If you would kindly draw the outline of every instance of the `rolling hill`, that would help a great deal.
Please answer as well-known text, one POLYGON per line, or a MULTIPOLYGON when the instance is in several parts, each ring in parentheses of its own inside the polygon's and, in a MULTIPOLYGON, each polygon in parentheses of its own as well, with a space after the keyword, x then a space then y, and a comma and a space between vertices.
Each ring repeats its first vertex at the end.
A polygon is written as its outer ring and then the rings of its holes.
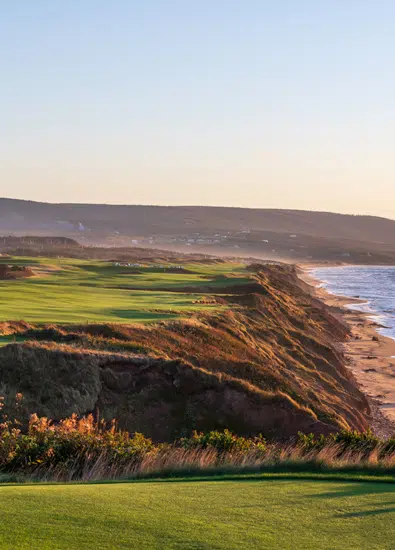
POLYGON ((0 198, 0 235, 45 235, 70 237, 89 245, 153 247, 188 252, 200 252, 229 255, 253 255, 258 257, 296 261, 333 261, 359 263, 395 263, 395 220, 370 216, 359 216, 336 214, 324 212, 196 206, 160 206, 73 204, 53 204, 0 198))

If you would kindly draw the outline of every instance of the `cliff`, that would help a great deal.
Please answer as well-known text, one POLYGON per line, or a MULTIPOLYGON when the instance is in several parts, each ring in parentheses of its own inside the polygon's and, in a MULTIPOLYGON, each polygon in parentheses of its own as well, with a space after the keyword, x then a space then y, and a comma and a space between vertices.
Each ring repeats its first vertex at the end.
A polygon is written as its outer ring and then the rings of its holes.
POLYGON ((147 326, 105 325, 36 327, 25 324, 3 324, 3 333, 13 332, 26 339, 25 343, 15 343, 0 348, 0 394, 6 396, 6 409, 12 410, 11 396, 18 392, 24 393, 24 410, 59 419, 74 413, 83 414, 94 412, 108 419, 117 418, 121 427, 134 431, 140 431, 156 440, 169 440, 190 433, 193 429, 204 430, 228 428, 240 434, 252 436, 260 433, 269 438, 286 439, 300 431, 326 434, 344 428, 363 430, 369 426, 369 405, 346 366, 338 343, 349 337, 348 329, 323 303, 312 297, 292 266, 258 266, 253 267, 250 285, 227 287, 220 300, 229 307, 220 312, 195 316, 188 321, 170 322, 147 326))

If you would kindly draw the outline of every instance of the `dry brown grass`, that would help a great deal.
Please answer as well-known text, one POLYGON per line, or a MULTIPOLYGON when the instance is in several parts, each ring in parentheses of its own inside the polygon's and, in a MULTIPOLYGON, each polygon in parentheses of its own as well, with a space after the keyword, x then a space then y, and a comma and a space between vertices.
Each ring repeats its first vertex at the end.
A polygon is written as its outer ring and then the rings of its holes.
POLYGON ((104 452, 92 462, 87 461, 81 470, 80 460, 76 460, 74 464, 32 468, 23 473, 27 478, 43 481, 93 481, 195 476, 280 472, 309 472, 313 473, 350 472, 395 475, 395 453, 378 459, 376 450, 367 454, 351 452, 338 456, 339 446, 333 444, 317 453, 312 452, 304 454, 301 448, 290 446, 281 450, 276 446, 270 447, 264 456, 256 452, 220 453, 213 449, 193 449, 167 448, 155 454, 148 454, 138 463, 134 462, 120 465, 110 461, 104 452))
MULTIPOLYGON (((226 311, 208 314, 186 322, 159 323, 148 327, 140 325, 91 325, 33 328, 18 333, 40 341, 0 348, 0 377, 7 395, 22 391, 31 411, 58 419, 75 412, 85 414, 98 410, 107 419, 116 417, 122 427, 130 431, 141 431, 158 441, 170 441, 195 429, 205 431, 228 428, 239 434, 251 436, 263 433, 265 437, 285 439, 299 432, 327 433, 341 429, 367 429, 370 409, 367 400, 357 387, 336 344, 339 339, 347 337, 347 330, 325 307, 306 292, 292 268, 279 266, 264 266, 261 271, 251 274, 251 285, 239 286, 237 293, 221 295, 231 308, 226 311)), ((224 285, 223 293, 230 289, 224 285)))

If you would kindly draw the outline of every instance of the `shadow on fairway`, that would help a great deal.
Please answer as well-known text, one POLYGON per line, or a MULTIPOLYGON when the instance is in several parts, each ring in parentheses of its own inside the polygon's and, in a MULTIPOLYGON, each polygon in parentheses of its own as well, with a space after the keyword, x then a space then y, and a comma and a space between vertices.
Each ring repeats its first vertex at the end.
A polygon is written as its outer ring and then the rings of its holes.
MULTIPOLYGON (((393 506, 388 508, 374 509, 341 514, 336 517, 345 518, 368 517, 370 516, 379 515, 390 513, 394 513, 395 511, 395 506, 393 506)), ((395 502, 390 502, 392 503, 387 503, 390 504, 395 504, 395 502)))
MULTIPOLYGON (((390 495, 395 497, 395 485, 389 484, 364 483, 359 485, 355 484, 351 484, 346 487, 339 488, 329 492, 324 492, 315 495, 311 495, 310 499, 334 499, 339 498, 358 497, 383 495, 390 495)), ((351 512, 337 514, 336 517, 345 519, 349 518, 366 517, 391 513, 395 513, 395 501, 393 500, 387 502, 380 502, 381 508, 370 508, 366 510, 358 510, 351 512)), ((373 504, 365 501, 362 506, 371 505, 373 504)), ((360 506, 359 500, 357 506, 360 506)))
POLYGON ((316 499, 320 498, 327 499, 340 498, 356 496, 361 496, 379 494, 389 493, 395 495, 395 484, 389 483, 388 484, 375 482, 371 483, 364 483, 362 479, 361 485, 353 484, 343 488, 335 489, 333 491, 320 493, 320 494, 313 495, 309 498, 316 499))
POLYGON ((306 474, 280 473, 263 473, 251 472, 249 473, 232 474, 226 473, 220 474, 198 475, 189 473, 176 476, 158 476, 126 479, 82 481, 78 480, 72 481, 26 481, 0 480, 0 490, 5 487, 16 486, 61 486, 84 485, 106 485, 129 484, 156 484, 199 483, 236 482, 246 482, 253 483, 282 481, 287 482, 309 482, 314 481, 322 483, 344 483, 348 484, 344 491, 338 490, 303 497, 312 499, 319 498, 331 498, 353 496, 360 494, 393 492, 395 497, 395 484, 393 479, 383 478, 369 478, 357 477, 350 475, 346 476, 306 474), (364 488, 358 491, 360 484, 374 485, 378 486, 376 490, 368 491, 364 488))

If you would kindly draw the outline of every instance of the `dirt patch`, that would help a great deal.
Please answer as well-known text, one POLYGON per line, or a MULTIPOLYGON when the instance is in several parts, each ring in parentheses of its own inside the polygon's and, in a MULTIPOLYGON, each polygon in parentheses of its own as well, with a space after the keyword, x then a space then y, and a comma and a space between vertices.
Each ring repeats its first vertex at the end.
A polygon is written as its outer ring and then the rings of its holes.
MULTIPOLYGON (((24 344, 20 345, 10 345, 0 350, 0 369, 2 388, 6 396, 13 396, 18 391, 23 393, 25 409, 58 420, 73 413, 83 414, 99 411, 108 421, 116 417, 120 427, 131 432, 140 431, 157 441, 171 441, 196 429, 204 431, 227 428, 249 437, 262 432, 268 437, 278 437, 289 438, 298 431, 329 434, 334 428, 319 420, 311 410, 300 406, 288 396, 279 392, 267 392, 236 378, 205 370, 182 360, 132 357, 120 354, 96 353, 79 350, 63 345, 24 344)), ((6 399, 5 410, 9 404, 6 399)))
POLYGON ((45 264, 47 265, 42 265, 34 266, 34 269, 32 270, 34 275, 45 276, 51 275, 53 273, 58 272, 63 270, 60 266, 49 264, 45 264))
POLYGON ((12 265, 8 265, 4 264, 0 266, 0 280, 11 280, 31 277, 34 276, 33 270, 26 266, 12 265))

